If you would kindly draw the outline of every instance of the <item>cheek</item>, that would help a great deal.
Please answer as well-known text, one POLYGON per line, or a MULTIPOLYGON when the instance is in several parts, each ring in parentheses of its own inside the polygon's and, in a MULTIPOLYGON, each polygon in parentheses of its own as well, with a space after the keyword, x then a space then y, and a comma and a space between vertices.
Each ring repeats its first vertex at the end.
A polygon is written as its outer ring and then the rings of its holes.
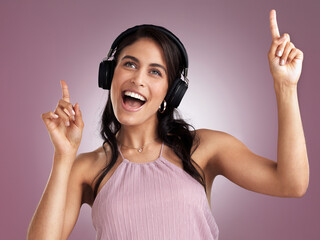
POLYGON ((117 93, 119 91, 117 91, 121 85, 123 80, 126 79, 123 76, 123 75, 120 70, 116 68, 114 71, 113 78, 111 84, 111 96, 114 97, 117 93))
POLYGON ((151 89, 154 89, 153 94, 153 96, 158 100, 154 102, 156 102, 155 105, 160 105, 163 101, 167 93, 168 88, 168 84, 166 83, 167 84, 160 83, 162 84, 157 84, 151 89))
POLYGON ((163 99, 165 97, 168 91, 168 79, 167 81, 166 79, 165 84, 163 84, 162 91, 163 99))
POLYGON ((114 109, 116 106, 117 108, 117 100, 119 93, 118 89, 119 89, 120 84, 121 84, 119 80, 120 79, 116 73, 115 71, 111 84, 110 95, 112 104, 114 109))
POLYGON ((111 86, 117 85, 119 81, 121 78, 118 76, 121 75, 118 69, 116 67, 113 74, 112 83, 111 81, 111 86))

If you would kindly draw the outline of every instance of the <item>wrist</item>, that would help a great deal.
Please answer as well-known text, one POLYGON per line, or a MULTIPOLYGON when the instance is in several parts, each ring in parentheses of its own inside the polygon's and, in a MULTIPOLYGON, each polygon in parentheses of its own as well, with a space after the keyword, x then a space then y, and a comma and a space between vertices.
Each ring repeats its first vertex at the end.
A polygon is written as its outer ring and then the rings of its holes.
POLYGON ((278 108, 280 109, 284 106, 288 106, 294 104, 298 104, 298 100, 297 87, 293 86, 275 86, 275 90, 278 108))
POLYGON ((71 168, 76 157, 76 153, 72 154, 60 154, 55 152, 54 155, 53 164, 56 166, 62 167, 67 169, 71 169, 71 168))
POLYGON ((290 84, 274 82, 274 86, 275 92, 277 96, 288 96, 297 94, 297 84, 290 84))

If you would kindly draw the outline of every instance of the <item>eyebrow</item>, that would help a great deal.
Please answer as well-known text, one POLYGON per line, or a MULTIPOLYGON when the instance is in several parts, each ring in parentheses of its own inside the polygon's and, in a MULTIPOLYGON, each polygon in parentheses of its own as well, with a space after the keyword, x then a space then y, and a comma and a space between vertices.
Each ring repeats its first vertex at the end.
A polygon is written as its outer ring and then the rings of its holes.
MULTIPOLYGON (((138 63, 140 63, 140 61, 135 57, 128 55, 124 56, 121 60, 121 61, 125 59, 130 59, 138 63)), ((155 67, 157 67, 162 68, 165 72, 167 75, 167 71, 166 69, 163 65, 156 63, 152 63, 148 66, 155 67)))

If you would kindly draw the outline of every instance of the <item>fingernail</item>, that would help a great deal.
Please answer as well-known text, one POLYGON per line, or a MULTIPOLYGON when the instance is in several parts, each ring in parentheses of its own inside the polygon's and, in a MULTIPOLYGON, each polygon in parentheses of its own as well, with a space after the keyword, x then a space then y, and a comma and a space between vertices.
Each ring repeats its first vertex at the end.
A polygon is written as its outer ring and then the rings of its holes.
POLYGON ((279 57, 283 56, 282 55, 282 51, 280 50, 276 52, 278 53, 276 55, 279 57))
POLYGON ((56 114, 53 114, 54 119, 55 118, 56 118, 60 117, 56 114))
POLYGON ((68 111, 65 107, 63 110, 69 117, 70 115, 69 109, 68 111))
POLYGON ((68 120, 65 124, 66 126, 70 126, 70 122, 68 120))
POLYGON ((282 59, 280 62, 280 65, 284 65, 285 63, 286 62, 282 59))
POLYGON ((75 112, 72 108, 72 114, 75 115, 75 112))

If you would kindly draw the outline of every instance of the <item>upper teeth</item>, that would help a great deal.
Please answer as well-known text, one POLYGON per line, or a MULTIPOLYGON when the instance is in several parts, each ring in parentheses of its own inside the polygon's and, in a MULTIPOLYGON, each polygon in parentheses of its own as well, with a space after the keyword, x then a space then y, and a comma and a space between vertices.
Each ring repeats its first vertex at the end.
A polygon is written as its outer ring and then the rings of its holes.
POLYGON ((146 99, 142 96, 136 93, 129 91, 125 91, 124 95, 126 96, 130 96, 130 97, 138 99, 142 101, 146 101, 146 99))

